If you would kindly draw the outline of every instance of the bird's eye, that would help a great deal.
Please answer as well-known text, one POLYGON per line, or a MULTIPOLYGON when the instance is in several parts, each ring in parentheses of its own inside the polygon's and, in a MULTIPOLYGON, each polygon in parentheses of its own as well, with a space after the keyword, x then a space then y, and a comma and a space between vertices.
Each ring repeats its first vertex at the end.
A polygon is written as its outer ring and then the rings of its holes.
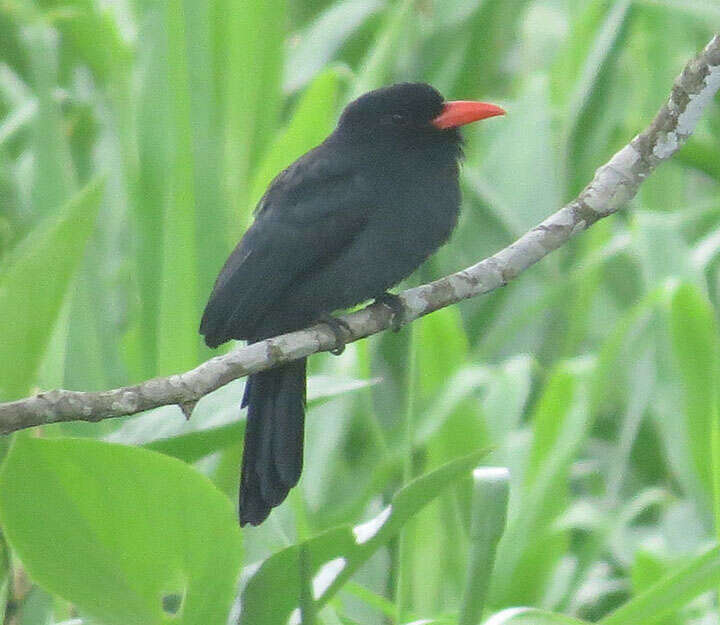
POLYGON ((394 114, 390 114, 384 115, 381 119, 381 123, 384 125, 388 125, 403 126, 407 124, 407 119, 405 115, 398 113, 394 114))

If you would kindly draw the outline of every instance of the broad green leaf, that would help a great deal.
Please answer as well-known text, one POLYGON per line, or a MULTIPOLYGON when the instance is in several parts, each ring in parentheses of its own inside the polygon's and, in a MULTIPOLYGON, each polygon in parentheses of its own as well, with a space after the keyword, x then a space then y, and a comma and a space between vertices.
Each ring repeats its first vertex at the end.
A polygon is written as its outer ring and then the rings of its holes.
POLYGON ((296 609, 298 614, 304 579, 311 584, 313 601, 316 610, 326 604, 352 575, 383 545, 395 535, 421 509, 453 483, 473 469, 485 453, 479 452, 452 462, 411 482, 396 494, 391 503, 375 518, 354 528, 338 527, 306 541, 285 549, 267 559, 249 581, 243 592, 241 622, 256 625, 274 625, 287 622, 296 609))
POLYGON ((720 494, 717 483, 720 459, 713 456, 713 441, 719 431, 718 414, 720 363, 719 334, 714 310, 705 296, 692 284, 686 283, 678 287, 673 294, 671 305, 671 325, 673 345, 683 382, 686 411, 686 428, 690 453, 695 469, 707 492, 717 498, 720 494))
POLYGON ((0 515, 5 535, 31 577, 41 586, 75 604, 80 611, 105 624, 130 625, 204 625, 225 622, 233 596, 241 555, 241 539, 232 505, 206 478, 174 459, 145 450, 87 440, 18 437, 0 474, 0 515))
POLYGON ((3 261, 0 270, 0 317, 6 320, 0 343, 0 398, 9 399, 27 394, 44 353, 67 290, 93 228, 103 188, 101 182, 95 181, 84 188, 54 216, 39 224, 3 261))
POLYGON ((714 547, 678 571, 667 576, 644 592, 626 603, 608 616, 598 621, 598 625, 651 625, 666 615, 688 603, 697 596, 714 588, 720 583, 720 547, 714 547))
POLYGON ((304 153, 316 146, 332 131, 335 121, 339 78, 336 70, 329 69, 316 77, 302 96, 294 113, 287 126, 278 135, 257 168, 253 176, 250 204, 255 206, 274 177, 304 153))

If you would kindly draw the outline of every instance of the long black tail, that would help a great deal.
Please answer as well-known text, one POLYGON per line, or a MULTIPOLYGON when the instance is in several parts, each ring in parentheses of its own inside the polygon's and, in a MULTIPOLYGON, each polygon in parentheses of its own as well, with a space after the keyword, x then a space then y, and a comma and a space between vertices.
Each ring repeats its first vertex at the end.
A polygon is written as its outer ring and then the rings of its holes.
POLYGON ((306 359, 303 358, 286 365, 251 375, 248 379, 242 404, 248 408, 240 485, 239 504, 240 524, 258 525, 268 517, 272 508, 284 501, 290 489, 298 483, 303 464, 304 415, 306 384, 306 359))

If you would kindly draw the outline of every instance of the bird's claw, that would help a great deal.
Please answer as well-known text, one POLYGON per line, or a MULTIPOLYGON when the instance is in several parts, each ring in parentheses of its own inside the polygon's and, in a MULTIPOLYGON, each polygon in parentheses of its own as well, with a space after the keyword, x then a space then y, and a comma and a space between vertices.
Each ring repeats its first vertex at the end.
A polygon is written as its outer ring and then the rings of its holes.
POLYGON ((393 332, 399 332, 405 322, 405 307, 401 299, 398 295, 388 292, 386 292, 375 298, 375 302, 384 305, 392 311, 391 328, 393 332))
POLYGON ((343 320, 328 314, 320 316, 322 317, 318 320, 329 327, 335 338, 335 346, 329 351, 334 355, 339 355, 344 352, 348 336, 352 335, 352 331, 349 325, 343 320))

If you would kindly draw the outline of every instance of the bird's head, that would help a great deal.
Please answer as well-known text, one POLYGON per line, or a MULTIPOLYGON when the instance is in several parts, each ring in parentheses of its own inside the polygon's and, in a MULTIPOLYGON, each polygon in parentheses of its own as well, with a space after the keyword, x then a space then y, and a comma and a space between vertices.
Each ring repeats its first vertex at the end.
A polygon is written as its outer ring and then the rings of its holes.
POLYGON ((504 109, 492 104, 473 101, 446 101, 438 91, 426 83, 400 83, 366 93, 347 105, 340 118, 338 129, 345 134, 383 142, 387 140, 402 143, 424 141, 436 141, 457 143, 461 140, 458 128, 466 124, 490 117, 505 114, 504 109))

